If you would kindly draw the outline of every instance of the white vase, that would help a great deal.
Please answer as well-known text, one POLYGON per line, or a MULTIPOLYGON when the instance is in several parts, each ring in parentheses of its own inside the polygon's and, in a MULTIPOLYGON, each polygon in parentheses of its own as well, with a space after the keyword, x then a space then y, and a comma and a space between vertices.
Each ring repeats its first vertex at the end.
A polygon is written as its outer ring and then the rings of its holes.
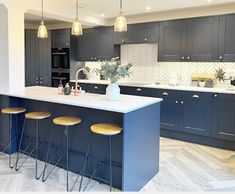
POLYGON ((111 85, 110 83, 106 89, 106 95, 108 100, 113 101, 118 101, 120 97, 120 89, 117 83, 111 83, 111 85))

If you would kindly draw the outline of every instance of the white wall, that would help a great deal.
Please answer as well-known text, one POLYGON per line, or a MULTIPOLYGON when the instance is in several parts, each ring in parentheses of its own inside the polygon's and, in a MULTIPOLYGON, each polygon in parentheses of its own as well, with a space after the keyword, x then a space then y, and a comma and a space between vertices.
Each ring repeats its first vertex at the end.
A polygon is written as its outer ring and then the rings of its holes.
POLYGON ((8 62, 9 64, 8 55, 8 21, 7 23, 8 18, 8 14, 7 10, 5 6, 0 4, 0 22, 1 26, 0 35, 0 57, 1 61, 0 62, 0 90, 8 90, 9 86, 9 69, 8 62))

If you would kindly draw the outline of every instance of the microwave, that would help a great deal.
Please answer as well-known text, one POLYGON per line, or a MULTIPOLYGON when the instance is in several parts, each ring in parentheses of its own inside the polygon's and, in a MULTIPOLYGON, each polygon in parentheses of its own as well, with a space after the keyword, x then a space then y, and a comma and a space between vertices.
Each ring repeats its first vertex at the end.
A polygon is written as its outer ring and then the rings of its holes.
POLYGON ((70 59, 69 48, 53 48, 52 51, 52 69, 70 69, 70 59))

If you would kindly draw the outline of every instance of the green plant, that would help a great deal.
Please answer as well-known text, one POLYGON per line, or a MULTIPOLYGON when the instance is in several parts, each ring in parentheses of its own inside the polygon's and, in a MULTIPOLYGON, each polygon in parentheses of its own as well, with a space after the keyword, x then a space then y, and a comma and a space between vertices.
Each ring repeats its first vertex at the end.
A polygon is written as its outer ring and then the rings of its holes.
POLYGON ((132 64, 130 63, 127 65, 122 65, 120 61, 115 61, 117 60, 113 59, 110 61, 106 61, 101 64, 101 68, 100 69, 98 68, 95 69, 96 74, 99 75, 103 76, 105 80, 110 80, 112 84, 113 83, 117 83, 121 78, 130 77, 131 72, 130 71, 131 66, 132 68, 132 64))
POLYGON ((218 68, 217 70, 216 68, 216 77, 219 81, 220 82, 225 80, 225 73, 222 68, 218 68))

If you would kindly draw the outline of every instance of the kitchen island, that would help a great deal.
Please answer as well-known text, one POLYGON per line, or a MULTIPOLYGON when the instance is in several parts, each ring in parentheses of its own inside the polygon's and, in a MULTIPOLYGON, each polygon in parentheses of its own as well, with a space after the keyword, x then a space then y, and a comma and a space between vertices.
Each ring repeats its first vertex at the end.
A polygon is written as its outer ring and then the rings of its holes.
MULTIPOLYGON (((116 165, 113 168, 113 186, 123 191, 138 191, 159 172, 159 147, 160 125, 160 103, 162 99, 158 98, 142 97, 122 95, 119 101, 115 102, 108 101, 104 95, 90 94, 80 94, 77 96, 66 96, 57 94, 57 89, 53 88, 39 87, 30 87, 16 92, 0 92, 0 108, 11 106, 18 106, 26 108, 27 112, 34 111, 48 111, 52 113, 52 118, 47 120, 40 123, 40 141, 42 148, 40 159, 45 161, 45 155, 49 140, 50 130, 52 123, 52 119, 59 116, 79 116, 82 120, 81 125, 72 128, 70 135, 70 159, 69 170, 76 173, 80 172, 84 158, 84 154, 88 139, 89 133, 89 128, 92 124, 99 123, 109 123, 118 124, 123 127, 123 133, 113 138, 113 161, 116 165)), ((91 153, 89 157, 90 161, 85 175, 89 176, 94 169, 97 162, 104 158, 108 159, 108 141, 101 136, 95 136, 92 143, 91 153)), ((0 130, 1 132, 1 141, 8 144, 8 137, 7 132, 8 126, 7 117, 1 116, 0 130)), ((23 141, 23 146, 34 137, 34 131, 35 123, 29 123, 23 141)), ((59 145, 64 146, 64 132, 62 128, 57 126, 55 129, 59 145)), ((108 181, 109 173, 107 164, 97 175, 96 180, 102 179, 108 181)), ((23 116, 17 118, 19 126, 22 126, 23 116)), ((12 135, 16 133, 16 125, 13 124, 12 135)), ((17 145, 15 143, 13 151, 16 151, 17 145)))

